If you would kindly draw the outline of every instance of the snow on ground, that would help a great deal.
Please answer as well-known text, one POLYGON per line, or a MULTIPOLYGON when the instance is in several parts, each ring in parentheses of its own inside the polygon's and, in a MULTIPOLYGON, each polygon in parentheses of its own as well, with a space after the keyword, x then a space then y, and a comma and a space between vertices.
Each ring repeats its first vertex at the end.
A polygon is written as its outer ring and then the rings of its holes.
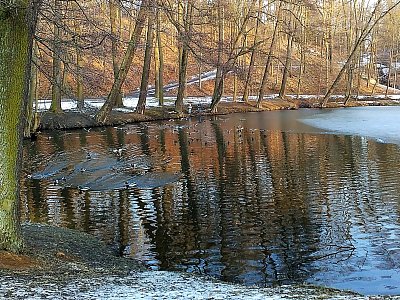
MULTIPOLYGON (((127 97, 122 100, 126 108, 119 109, 115 109, 124 112, 133 112, 135 109, 138 102, 138 97, 127 97)), ((185 99, 185 103, 195 105, 206 105, 211 104, 212 97, 189 97, 185 99)), ((86 99, 85 104, 87 107, 100 108, 106 99, 99 98, 97 99, 86 99)), ((77 102, 71 99, 64 99, 61 104, 63 110, 72 110, 77 109, 77 102)), ((44 111, 49 109, 51 104, 51 100, 39 100, 38 105, 39 111, 44 111)), ((159 107, 158 99, 152 97, 148 97, 146 103, 146 107, 159 107)), ((175 104, 175 97, 165 97, 164 101, 164 105, 171 106, 175 104)), ((299 98, 302 99, 321 98, 322 100, 323 95, 300 95, 299 98)), ((387 99, 400 101, 400 94, 396 94, 394 95, 388 95, 387 99)), ((279 94, 270 94, 265 97, 265 100, 269 100, 277 98, 279 94)), ((373 98, 379 100, 384 100, 386 95, 374 95, 373 98)), ((334 99, 343 99, 345 96, 337 95, 331 97, 334 99)), ((232 97, 225 97, 220 101, 232 101, 232 97)), ((296 99, 298 95, 287 95, 287 98, 296 99)), ((372 98, 369 96, 359 96, 358 99, 362 100, 368 98, 372 98)), ((396 90, 390 87, 389 92, 400 92, 400 90, 396 90)), ((251 96, 250 100, 257 100, 257 96, 251 96)))
MULTIPOLYGON (((138 101, 138 97, 125 97, 123 101, 125 108, 119 109, 115 109, 117 110, 127 112, 132 112, 136 108, 138 101)), ((185 103, 198 104, 211 104, 211 97, 189 97, 185 99, 185 103)), ((61 106, 63 110, 72 110, 77 109, 77 102, 71 99, 63 99, 61 106)), ((105 100, 100 98, 98 99, 86 99, 84 104, 88 107, 96 108, 100 108, 103 104, 105 100)), ((48 110, 51 104, 51 100, 39 100, 38 107, 40 111, 48 110)), ((146 107, 158 107, 159 105, 158 99, 151 97, 147 97, 146 107)), ((175 97, 164 97, 164 105, 171 106, 175 104, 175 97)), ((227 99, 223 99, 222 101, 227 101, 227 99)))
POLYGON ((265 288, 245 287, 240 285, 230 284, 189 274, 161 271, 147 271, 135 273, 125 277, 110 276, 103 278, 98 277, 83 279, 74 279, 67 282, 58 282, 48 278, 38 277, 26 282, 27 280, 19 277, 15 278, 6 276, 0 279, 0 298, 17 299, 83 299, 136 299, 140 300, 151 299, 180 299, 184 300, 195 299, 203 299, 236 300, 243 299, 256 300, 269 299, 273 300, 288 299, 354 299, 358 300, 375 299, 400 299, 400 297, 383 298, 377 297, 370 298, 343 292, 306 286, 285 286, 274 288, 265 288))

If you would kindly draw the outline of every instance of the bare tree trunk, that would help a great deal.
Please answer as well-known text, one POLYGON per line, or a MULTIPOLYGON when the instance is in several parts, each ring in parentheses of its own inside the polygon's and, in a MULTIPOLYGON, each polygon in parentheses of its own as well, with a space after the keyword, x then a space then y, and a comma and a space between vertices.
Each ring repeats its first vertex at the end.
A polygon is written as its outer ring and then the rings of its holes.
POLYGON ((183 36, 183 32, 179 32, 182 40, 181 52, 179 62, 180 62, 179 71, 179 83, 177 97, 175 103, 175 111, 182 114, 183 108, 184 97, 186 96, 187 76, 187 70, 189 54, 189 49, 188 45, 189 41, 188 38, 190 37, 192 29, 192 22, 193 6, 192 2, 188 2, 184 12, 183 13, 183 23, 185 36, 183 36))
POLYGON ((31 137, 34 132, 38 129, 38 116, 37 112, 38 108, 37 109, 38 103, 38 70, 37 66, 38 62, 38 48, 36 43, 33 44, 32 54, 31 75, 29 87, 29 94, 27 107, 26 118, 26 123, 24 129, 24 137, 31 137), (33 105, 35 102, 35 112, 33 109, 33 105))
POLYGON ((357 69, 358 69, 357 76, 357 86, 356 95, 356 99, 358 99, 360 95, 361 84, 362 74, 361 57, 363 55, 360 51, 359 54, 357 61, 358 66, 357 69))
POLYGON ((345 95, 344 100, 344 105, 348 105, 347 104, 351 97, 353 86, 353 74, 354 74, 353 70, 353 66, 351 63, 348 67, 347 72, 347 78, 345 95))
MULTIPOLYGON (((200 50, 198 62, 198 81, 199 89, 201 92, 202 86, 202 64, 203 54, 201 50, 200 50)), ((201 23, 200 25, 200 33, 203 33, 203 27, 204 27, 201 23)))
POLYGON ((143 0, 139 9, 138 15, 135 23, 135 27, 131 35, 130 41, 127 49, 124 56, 117 76, 114 81, 113 85, 106 101, 96 116, 96 120, 100 123, 103 123, 107 120, 108 116, 112 109, 116 104, 116 102, 121 90, 121 88, 126 79, 127 75, 132 63, 134 55, 138 45, 145 22, 148 12, 149 0, 143 0))
POLYGON ((391 48, 390 52, 389 65, 387 79, 386 87, 385 92, 385 99, 389 98, 388 97, 388 94, 391 83, 392 66, 393 64, 393 48, 391 48))
POLYGON ((78 20, 74 20, 74 27, 75 33, 77 36, 74 41, 75 42, 76 64, 76 79, 77 89, 76 93, 77 101, 77 108, 79 109, 83 109, 84 107, 83 83, 82 72, 83 64, 82 55, 82 51, 78 43, 77 38, 81 35, 82 31, 81 26, 77 21, 78 20))
POLYGON ((259 1, 257 19, 255 28, 255 32, 253 44, 253 48, 251 52, 250 65, 249 63, 248 71, 244 88, 243 94, 243 98, 242 100, 247 103, 249 98, 249 92, 252 82, 252 78, 254 70, 255 59, 258 41, 259 37, 258 38, 260 21, 262 16, 262 7, 263 1, 261 0, 259 1))
POLYGON ((158 63, 156 63, 158 67, 157 74, 158 92, 156 93, 156 97, 157 97, 159 101, 159 105, 162 106, 164 105, 164 82, 163 78, 164 74, 164 57, 162 40, 161 35, 161 22, 160 9, 161 8, 157 7, 156 14, 156 50, 158 58, 158 63))
MULTIPOLYGON (((119 73, 120 62, 118 58, 118 48, 120 36, 120 28, 121 24, 118 21, 121 13, 120 8, 120 4, 118 4, 116 0, 109 0, 109 4, 110 24, 112 38, 111 39, 111 52, 113 65, 114 81, 119 73)), ((115 107, 123 107, 122 94, 119 90, 119 94, 116 99, 115 107)))
POLYGON ((154 22, 154 13, 149 14, 147 32, 147 40, 144 59, 141 84, 140 89, 139 99, 136 108, 136 112, 140 114, 144 114, 146 101, 147 97, 149 78, 150 69, 151 63, 151 59, 153 50, 154 22))
POLYGON ((293 33, 289 33, 287 39, 287 46, 286 57, 283 75, 282 79, 281 86, 279 93, 279 98, 284 98, 286 93, 287 82, 289 73, 289 70, 292 58, 293 40, 293 33))
POLYGON ((53 54, 53 68, 52 81, 53 79, 52 86, 52 100, 51 104, 50 111, 57 113, 62 113, 61 102, 62 81, 61 60, 61 39, 60 35, 61 33, 60 29, 61 23, 61 5, 60 0, 54 0, 54 12, 53 51, 52 56, 53 54))
MULTIPOLYGON (((354 21, 353 19, 353 14, 356 14, 356 9, 352 7, 350 1, 348 4, 347 2, 349 12, 349 16, 347 17, 348 21, 348 29, 346 32, 346 38, 347 54, 349 55, 351 51, 352 43, 353 45, 353 40, 356 40, 357 36, 355 37, 352 36, 357 35, 357 31, 353 27, 353 23, 358 21, 354 17, 354 21)), ((354 63, 355 55, 351 62, 347 67, 346 73, 347 77, 345 94, 344 101, 344 106, 345 104, 346 106, 350 99, 352 93, 354 72, 353 71, 354 67, 354 63)), ((342 0, 342 4, 344 13, 346 16, 346 1, 342 0)))
POLYGON ((233 97, 233 102, 236 102, 237 100, 237 96, 238 82, 237 75, 235 72, 233 79, 233 94, 232 99, 233 97))
POLYGON ((300 53, 299 72, 297 85, 297 89, 296 96, 297 94, 297 99, 299 99, 300 95, 303 76, 305 72, 305 67, 306 59, 305 50, 307 47, 307 33, 305 29, 308 25, 308 14, 304 7, 303 6, 301 13, 301 17, 303 25, 302 27, 301 25, 301 35, 299 49, 300 53))
MULTIPOLYGON (((156 37, 154 49, 154 82, 155 88, 154 86, 155 91, 154 96, 156 99, 159 99, 159 94, 160 94, 161 87, 159 82, 160 72, 160 60, 159 56, 160 54, 158 44, 157 34, 158 36, 157 29, 156 30, 155 35, 157 36, 156 37)), ((161 107, 162 105, 159 100, 159 104, 161 107)))
POLYGON ((267 86, 269 71, 272 60, 276 42, 276 39, 278 35, 278 29, 280 21, 280 17, 282 5, 283 1, 280 1, 276 12, 276 19, 273 33, 269 50, 262 80, 259 90, 258 100, 257 105, 257 107, 260 107, 265 95, 266 90, 267 86))
POLYGON ((399 50, 398 45, 396 49, 395 62, 394 79, 394 88, 397 89, 398 89, 398 62, 399 50))
POLYGON ((156 17, 155 24, 155 36, 154 57, 154 72, 155 92, 155 98, 159 100, 159 104, 160 106, 164 105, 162 103, 163 101, 159 99, 160 91, 162 88, 160 85, 159 81, 160 75, 160 50, 158 41, 159 39, 160 34, 159 13, 159 9, 157 6, 156 10, 156 14, 155 19, 156 17))
POLYGON ((214 105, 213 103, 217 103, 222 96, 223 90, 223 79, 223 62, 222 64, 223 57, 224 29, 224 20, 223 22, 224 14, 224 9, 222 5, 221 0, 218 0, 218 9, 217 13, 218 17, 217 22, 218 20, 218 51, 217 68, 215 81, 211 108, 214 113, 216 109, 216 104, 214 105))
POLYGON ((76 46, 76 70, 77 94, 77 105, 78 109, 83 109, 84 107, 84 97, 82 72, 83 66, 82 53, 78 46, 77 48, 76 46))
MULTIPOLYGON (((219 75, 217 70, 217 76, 214 89, 212 100, 210 108, 213 113, 217 112, 217 107, 222 97, 224 88, 224 82, 227 75, 234 67, 238 58, 239 57, 249 52, 247 51, 237 51, 236 48, 238 43, 246 32, 246 28, 248 23, 251 18, 252 13, 252 9, 257 1, 253 0, 249 5, 249 10, 244 18, 244 19, 236 36, 232 41, 231 49, 226 62, 222 64, 222 53, 223 47, 219 44, 219 50, 221 62, 219 64, 219 75)), ((220 44, 223 43, 224 39, 223 35, 224 27, 223 22, 219 20, 219 33, 220 31, 219 38, 220 44)), ((219 15, 224 19, 223 15, 223 11, 221 8, 221 4, 219 1, 219 15)))
POLYGON ((188 47, 183 46, 182 48, 180 61, 179 74, 179 83, 177 97, 175 104, 175 108, 176 112, 181 113, 183 110, 183 104, 186 91, 187 82, 187 74, 188 56, 189 52, 187 48, 188 47))

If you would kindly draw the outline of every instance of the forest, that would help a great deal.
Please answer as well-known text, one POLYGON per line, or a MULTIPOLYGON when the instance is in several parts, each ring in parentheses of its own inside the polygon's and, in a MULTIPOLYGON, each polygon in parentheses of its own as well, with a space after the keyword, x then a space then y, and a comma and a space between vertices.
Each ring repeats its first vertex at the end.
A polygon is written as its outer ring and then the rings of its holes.
POLYGON ((85 97, 108 97, 97 117, 97 121, 104 121, 112 108, 123 106, 122 97, 136 94, 139 99, 135 112, 144 113, 149 89, 163 106, 165 96, 175 96, 175 111, 182 112, 185 99, 189 96, 212 96, 210 109, 215 112, 222 97, 229 96, 234 101, 244 101, 255 100, 257 106, 261 106, 265 95, 276 94, 283 99, 287 94, 298 95, 321 95, 321 101, 325 106, 333 92, 345 96, 345 103, 351 98, 363 94, 373 94, 378 91, 388 96, 389 88, 398 86, 399 21, 396 1, 346 1, 342 0, 262 1, 113 1, 68 1, 57 0, 43 2, 39 10, 32 53, 34 63, 32 68, 30 101, 34 103, 39 99, 52 98, 51 111, 61 112, 61 98, 75 99, 78 107, 82 109, 85 97), (202 81, 202 75, 215 71, 215 79, 202 81), (166 84, 177 83, 173 88, 165 89, 166 84), (194 84, 186 84, 192 78, 198 79, 194 84))

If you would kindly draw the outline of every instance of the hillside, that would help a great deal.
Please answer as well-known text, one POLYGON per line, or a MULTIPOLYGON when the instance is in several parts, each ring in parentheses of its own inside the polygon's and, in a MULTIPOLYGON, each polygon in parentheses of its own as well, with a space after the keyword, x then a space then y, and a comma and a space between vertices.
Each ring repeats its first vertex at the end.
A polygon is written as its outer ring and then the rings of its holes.
MULTIPOLYGON (((192 28, 190 34, 181 31, 179 23, 185 20, 172 20, 167 6, 159 7, 159 24, 154 25, 160 45, 153 39, 152 58, 148 85, 154 87, 155 83, 157 55, 155 50, 162 52, 164 69, 162 73, 164 85, 179 81, 179 59, 186 42, 188 47, 187 79, 220 67, 228 71, 224 84, 224 95, 241 97, 251 68, 250 94, 256 96, 258 92, 273 37, 274 15, 278 13, 276 4, 264 8, 266 13, 271 14, 271 18, 261 25, 251 19, 245 21, 236 15, 237 11, 227 3, 223 11, 223 27, 216 27, 219 23, 214 14, 219 9, 214 7, 206 13, 193 13, 192 28), (240 32, 237 26, 241 23, 245 26, 247 32, 240 32), (184 37, 189 40, 184 43, 180 40, 184 37)), ((90 17, 83 8, 72 10, 68 6, 64 7, 62 23, 59 36, 60 42, 63 78, 62 82, 63 98, 77 98, 77 80, 82 78, 84 98, 103 97, 108 95, 114 80, 113 60, 120 64, 124 56, 135 24, 137 7, 119 7, 114 30, 110 29, 110 8, 106 1, 99 6, 88 0, 85 9, 90 13, 90 17), (69 18, 78 19, 71 28, 69 18), (80 60, 77 64, 78 53, 80 60)), ((344 46, 349 47, 349 37, 344 29, 332 22, 341 18, 339 7, 337 19, 332 18, 330 25, 325 28, 321 27, 321 17, 314 6, 288 4, 287 9, 295 13, 299 24, 282 16, 277 16, 282 18, 272 54, 266 94, 278 93, 281 87, 284 70, 288 70, 286 93, 319 95, 324 94, 337 75, 348 55, 344 46), (328 38, 333 29, 336 34, 336 39, 328 38), (289 50, 288 37, 294 38, 289 50), (328 34, 320 34, 328 29, 328 34), (295 31, 288 31, 291 27, 295 31)), ((51 18, 44 18, 51 11, 43 13, 38 26, 37 39, 39 64, 38 98, 51 98, 51 87, 53 82, 52 67, 54 46, 52 41, 54 32, 47 30, 53 26, 51 18)), ((122 89, 123 95, 130 95, 139 90, 141 82, 146 45, 146 28, 144 28, 122 89)), ((352 95, 361 94, 381 93, 384 91, 371 84, 367 84, 367 77, 376 81, 378 74, 374 69, 372 60, 368 65, 361 65, 355 60, 352 64, 352 95)), ((214 89, 214 80, 210 80, 188 86, 185 96, 212 96, 214 89)), ((359 58, 366 56, 387 57, 387 50, 374 49, 375 54, 366 48, 359 51, 359 58)), ((348 88, 348 71, 334 92, 343 95, 348 88)), ((248 5, 248 14, 257 15, 257 8, 248 5)), ((175 96, 178 89, 171 89, 166 93, 170 96, 175 96)))

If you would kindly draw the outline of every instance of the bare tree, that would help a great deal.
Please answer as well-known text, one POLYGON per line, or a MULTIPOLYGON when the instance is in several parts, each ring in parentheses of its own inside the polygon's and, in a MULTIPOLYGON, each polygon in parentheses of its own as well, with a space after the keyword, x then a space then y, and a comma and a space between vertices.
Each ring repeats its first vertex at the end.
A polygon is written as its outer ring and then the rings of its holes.
POLYGON ((326 106, 334 90, 342 78, 342 77, 352 62, 361 44, 370 34, 375 26, 393 9, 400 4, 400 1, 397 1, 380 14, 377 13, 383 1, 382 0, 378 0, 374 7, 374 8, 368 20, 361 30, 360 34, 354 44, 350 53, 338 74, 328 90, 325 95, 321 104, 324 108, 326 106))
POLYGON ((155 16, 154 11, 154 7, 151 7, 151 12, 149 13, 147 31, 147 39, 144 58, 142 76, 138 103, 136 108, 136 112, 140 114, 144 114, 146 101, 147 97, 149 78, 151 62, 152 55, 153 49, 154 25, 154 21, 155 16))
POLYGON ((133 31, 126 51, 120 66, 118 74, 114 81, 113 85, 109 94, 104 104, 96 116, 97 122, 104 123, 107 119, 113 107, 115 107, 121 88, 127 77, 128 72, 131 66, 141 35, 149 10, 149 0, 143 0, 140 5, 137 17, 135 22, 135 26, 133 31))

